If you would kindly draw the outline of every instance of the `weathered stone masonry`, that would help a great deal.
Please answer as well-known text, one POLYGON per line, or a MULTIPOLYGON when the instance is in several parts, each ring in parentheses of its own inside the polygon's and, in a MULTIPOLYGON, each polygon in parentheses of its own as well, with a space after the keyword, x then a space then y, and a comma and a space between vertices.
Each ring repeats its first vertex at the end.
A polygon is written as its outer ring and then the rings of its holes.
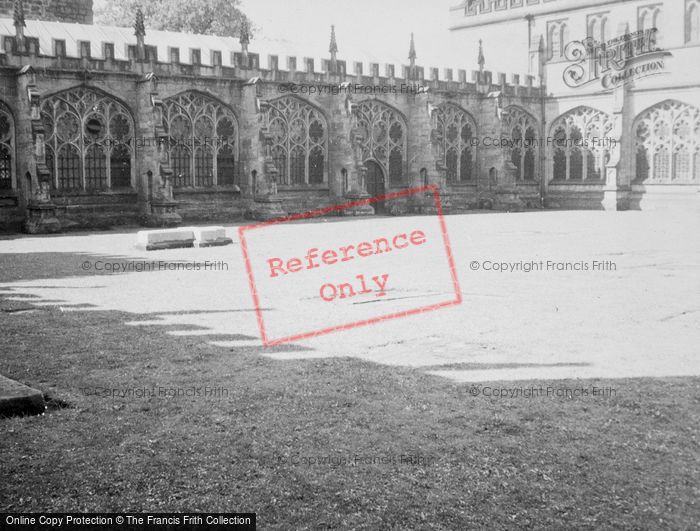
MULTIPOLYGON (((436 68, 426 80, 421 67, 404 67, 400 77, 389 64, 381 76, 377 64, 367 76, 357 64, 353 74, 347 74, 345 61, 324 62, 322 73, 307 59, 301 72, 294 67, 296 60, 287 59, 292 70, 280 70, 278 56, 268 57, 268 68, 260 68, 260 58, 255 53, 235 53, 236 67, 159 62, 138 38, 128 61, 88 57, 40 56, 30 35, 0 57, 4 103, 14 123, 16 156, 11 190, 4 190, 0 221, 4 228, 17 229, 40 205, 44 216, 57 219, 61 229, 134 223, 173 224, 180 218, 187 221, 238 220, 255 209, 256 181, 274 182, 282 211, 292 213, 337 203, 357 192, 365 196, 367 164, 375 161, 382 182, 370 192, 380 193, 428 183, 440 184, 446 204, 455 210, 497 204, 500 179, 512 170, 504 160, 503 149, 472 145, 473 169, 462 177, 454 167, 448 184, 441 134, 458 135, 464 131, 437 131, 438 115, 449 105, 470 118, 474 125, 470 133, 475 141, 484 135, 501 136, 499 111, 512 104, 535 117, 541 95, 530 77, 524 85, 506 84, 504 75, 494 85, 490 71, 474 72, 469 83, 465 71, 445 72, 447 80, 439 80, 436 68), (158 139, 169 138, 163 118, 168 102, 184 96, 231 112, 235 121, 230 176, 216 175, 207 182, 183 181, 174 171, 173 149, 159 148, 158 139), (324 137, 322 167, 313 183, 308 176, 314 153, 286 154, 306 167, 303 182, 294 182, 283 162, 270 154, 269 112, 268 108, 289 101, 313 110, 322 120, 324 137), (109 116, 96 120, 89 109, 76 112, 71 132, 61 133, 57 124, 47 123, 46 108, 84 99, 113 103, 128 115, 120 117, 129 124, 128 155, 122 154, 123 167, 131 166, 128 186, 117 186, 115 176, 119 171, 114 158, 97 156, 88 128, 110 129, 109 116), (402 123, 397 153, 382 152, 388 118, 402 123), (358 131, 358 112, 377 106, 375 122, 359 123, 375 129, 358 131), (346 90, 342 84, 397 88, 390 94, 346 90), (316 88, 321 94, 292 94, 286 91, 289 83, 316 88), (42 174, 42 144, 57 149, 42 174), (74 183, 55 174, 74 169, 74 183), (173 205, 155 213, 154 202, 173 205), (111 184, 105 181, 106 166, 111 166, 111 184), (77 140, 59 137, 75 133, 77 140), (32 121, 32 113, 41 115, 42 119, 32 121)), ((534 183, 522 183, 521 198, 539 205, 539 190, 534 183)), ((195 138, 191 151, 198 151, 206 136, 197 137, 197 124, 192 122, 186 136, 195 138)), ((58 230, 54 219, 43 228, 35 223, 26 230, 58 230)), ((424 208, 422 204, 399 207, 396 213, 424 208)), ((215 165, 190 153, 196 164, 215 165)), ((223 167, 225 159, 217 156, 216 161, 223 167)))
MULTIPOLYGON (((4 51, 0 56, 0 230, 40 232, 131 224, 166 226, 185 222, 257 219, 298 212, 421 185, 437 183, 447 213, 484 208, 511 210, 546 207, 614 209, 636 208, 646 189, 644 171, 690 197, 700 174, 700 142, 693 136, 679 144, 670 138, 663 145, 642 132, 661 122, 700 124, 700 111, 678 101, 662 102, 646 109, 635 109, 627 86, 614 91, 608 113, 582 104, 574 109, 549 96, 543 79, 495 74, 484 69, 484 54, 479 50, 479 71, 425 69, 418 66, 412 37, 408 66, 351 64, 338 59, 334 32, 328 58, 315 65, 313 59, 288 57, 282 69, 279 55, 269 55, 264 63, 250 48, 246 33, 227 50, 180 49, 175 42, 164 58, 146 36, 142 15, 137 13, 134 36, 118 42, 102 42, 98 51, 88 26, 73 26, 79 57, 67 56, 65 42, 53 40, 53 55, 41 51, 36 32, 26 31, 21 0, 13 10, 14 35, 2 35, 4 51), (553 136, 572 140, 577 136, 615 139, 616 147, 577 148, 552 146, 553 136), (668 159, 673 155, 673 172, 665 170, 668 159), (640 168, 645 159, 654 162, 651 169, 640 168), (635 128, 638 138, 622 134, 635 128)), ((435 212, 429 197, 411 197, 402 203, 355 209, 348 213, 359 215, 386 210, 391 214, 435 212)), ((541 45, 534 51, 545 61, 541 45)))

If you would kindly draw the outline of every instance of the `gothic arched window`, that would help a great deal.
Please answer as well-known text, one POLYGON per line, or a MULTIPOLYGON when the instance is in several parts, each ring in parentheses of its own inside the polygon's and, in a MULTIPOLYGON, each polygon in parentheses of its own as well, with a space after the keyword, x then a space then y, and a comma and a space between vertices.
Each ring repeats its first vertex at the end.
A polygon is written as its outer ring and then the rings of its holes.
POLYGON ((14 166, 14 121, 9 109, 4 103, 0 102, 0 190, 8 190, 16 187, 13 177, 15 175, 14 166))
POLYGON ((238 125, 234 113, 227 107, 216 99, 197 92, 189 91, 164 100, 163 124, 169 136, 169 153, 170 165, 173 170, 174 187, 207 187, 233 185, 237 183, 238 125))
POLYGON ((695 44, 700 43, 700 0, 686 0, 685 24, 686 32, 685 39, 686 44, 694 43, 695 44))
POLYGON ((357 138, 360 148, 363 162, 369 160, 376 160, 382 167, 385 174, 389 176, 389 185, 401 185, 404 181, 404 171, 407 141, 407 127, 404 119, 396 110, 377 100, 367 100, 357 104, 354 110, 356 119, 357 138))
POLYGON ((286 96, 269 102, 269 106, 265 118, 267 127, 272 137, 271 156, 277 170, 279 183, 287 185, 318 185, 327 182, 327 146, 328 128, 325 118, 319 110, 304 101, 292 96, 286 96))
POLYGON ((558 21, 553 21, 548 23, 548 56, 550 60, 556 60, 564 57, 564 53, 568 40, 568 26, 566 21, 560 20, 558 21))
POLYGON ((658 183, 697 183, 700 179, 700 109, 681 102, 669 100, 658 104, 639 115, 635 121, 634 129, 636 140, 636 181, 658 183))
POLYGON ((608 35, 608 17, 603 14, 598 14, 594 15, 589 15, 587 23, 587 33, 588 37, 600 43, 605 43, 608 35))
POLYGON ((534 117, 518 107, 512 106, 505 109, 502 125, 502 137, 513 141, 512 147, 504 147, 509 153, 507 157, 517 168, 516 179, 528 181, 535 180, 538 140, 537 132, 539 127, 534 117))
POLYGON ((451 104, 446 104, 439 106, 436 112, 437 127, 436 132, 438 159, 442 161, 447 170, 447 183, 470 182, 474 180, 476 157, 473 141, 476 137, 476 125, 471 116, 458 106, 451 104))
POLYGON ((638 8, 638 30, 640 31, 649 30, 653 28, 658 28, 658 25, 661 11, 661 7, 658 5, 654 5, 650 6, 643 6, 638 8))
POLYGON ((567 180, 578 181, 583 180, 596 181, 605 179, 605 168, 609 155, 609 144, 608 140, 613 127, 612 119, 605 113, 588 107, 579 107, 555 119, 551 128, 553 141, 550 148, 553 162, 553 179, 562 181, 567 180))
POLYGON ((47 98, 42 104, 41 115, 45 132, 45 161, 52 175, 54 188, 67 190, 97 190, 132 186, 133 170, 133 148, 134 122, 128 109, 114 98, 96 89, 81 87, 61 92, 47 98))

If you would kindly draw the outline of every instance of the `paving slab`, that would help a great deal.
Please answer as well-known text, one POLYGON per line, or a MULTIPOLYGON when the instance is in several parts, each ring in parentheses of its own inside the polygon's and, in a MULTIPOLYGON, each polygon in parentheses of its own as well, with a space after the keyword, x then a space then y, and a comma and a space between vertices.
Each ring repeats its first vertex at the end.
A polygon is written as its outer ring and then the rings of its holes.
POLYGON ((40 414, 45 411, 45 406, 43 394, 39 391, 2 375, 0 375, 0 417, 7 416, 40 414))

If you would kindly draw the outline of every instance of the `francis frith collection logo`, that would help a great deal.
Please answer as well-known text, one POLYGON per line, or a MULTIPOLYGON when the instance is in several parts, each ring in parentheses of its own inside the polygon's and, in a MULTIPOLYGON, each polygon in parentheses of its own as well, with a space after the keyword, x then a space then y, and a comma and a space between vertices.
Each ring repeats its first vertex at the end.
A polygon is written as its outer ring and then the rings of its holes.
POLYGON ((666 72, 665 59, 672 54, 657 47, 657 27, 651 29, 628 33, 605 42, 601 42, 589 37, 584 40, 571 42, 566 46, 565 53, 566 59, 572 62, 563 72, 563 78, 566 85, 572 88, 578 88, 599 81, 603 90, 611 90, 637 79, 666 72))

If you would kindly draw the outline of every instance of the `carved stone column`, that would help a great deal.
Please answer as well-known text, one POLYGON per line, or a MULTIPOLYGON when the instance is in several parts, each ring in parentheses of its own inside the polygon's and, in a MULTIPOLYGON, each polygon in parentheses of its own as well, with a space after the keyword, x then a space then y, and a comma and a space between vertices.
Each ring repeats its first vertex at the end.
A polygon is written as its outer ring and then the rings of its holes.
POLYGON ((27 147, 29 153, 26 177, 28 201, 26 205, 24 227, 25 232, 33 234, 42 233, 55 233, 61 231, 61 225, 56 214, 57 207, 51 199, 51 173, 45 162, 45 133, 40 114, 40 94, 36 87, 34 70, 30 66, 26 66, 18 73, 18 85, 19 93, 18 104, 20 116, 29 116, 31 125, 31 138, 27 147))
POLYGON ((170 167, 168 149, 169 136, 163 125, 163 117, 164 103, 158 98, 157 87, 157 77, 152 73, 148 73, 142 80, 139 87, 139 114, 137 128, 140 137, 144 140, 140 155, 139 176, 138 188, 143 210, 142 222, 145 226, 154 227, 171 227, 179 225, 183 220, 177 211, 179 203, 174 200, 172 182, 173 171, 170 167))
MULTIPOLYGON (((498 210, 519 211, 524 209, 524 203, 520 198, 516 182, 517 168, 508 158, 503 148, 497 146, 481 148, 481 166, 482 178, 480 184, 479 202, 482 207, 491 207, 498 210)), ((483 129, 484 133, 492 138, 499 138, 503 130, 503 97, 500 91, 489 93, 485 106, 488 112, 484 116, 483 129)))
POLYGON ((613 99, 612 128, 607 137, 598 140, 604 145, 609 145, 609 159, 605 166, 605 184, 603 190, 602 206, 604 210, 609 211, 625 210, 629 208, 629 184, 630 180, 629 175, 624 171, 629 168, 622 159, 623 148, 627 153, 633 153, 632 134, 623 136, 622 131, 631 131, 633 123, 627 123, 631 118, 626 110, 627 104, 626 92, 631 85, 623 83, 621 87, 617 87, 614 92, 613 99))
MULTIPOLYGON (((354 106, 350 101, 350 118, 353 122, 353 126, 350 132, 350 142, 352 147, 353 159, 353 167, 348 176, 348 185, 346 190, 344 190, 344 197, 347 202, 361 202, 371 197, 366 188, 366 177, 367 169, 362 160, 362 149, 361 145, 363 138, 360 134, 356 122, 356 116, 354 110, 354 106)), ((340 216, 356 216, 375 215, 375 210, 371 203, 364 203, 339 211, 340 216)))
MULTIPOLYGON (((283 201, 277 190, 277 182, 279 171, 275 165, 272 156, 271 149, 273 142, 273 137, 268 128, 266 123, 263 123, 260 132, 260 140, 263 150, 264 159, 262 172, 255 175, 253 185, 253 201, 245 216, 254 220, 263 221, 288 216, 282 205, 283 201)), ((260 101, 260 119, 263 120, 269 108, 269 103, 265 101, 260 101)))

